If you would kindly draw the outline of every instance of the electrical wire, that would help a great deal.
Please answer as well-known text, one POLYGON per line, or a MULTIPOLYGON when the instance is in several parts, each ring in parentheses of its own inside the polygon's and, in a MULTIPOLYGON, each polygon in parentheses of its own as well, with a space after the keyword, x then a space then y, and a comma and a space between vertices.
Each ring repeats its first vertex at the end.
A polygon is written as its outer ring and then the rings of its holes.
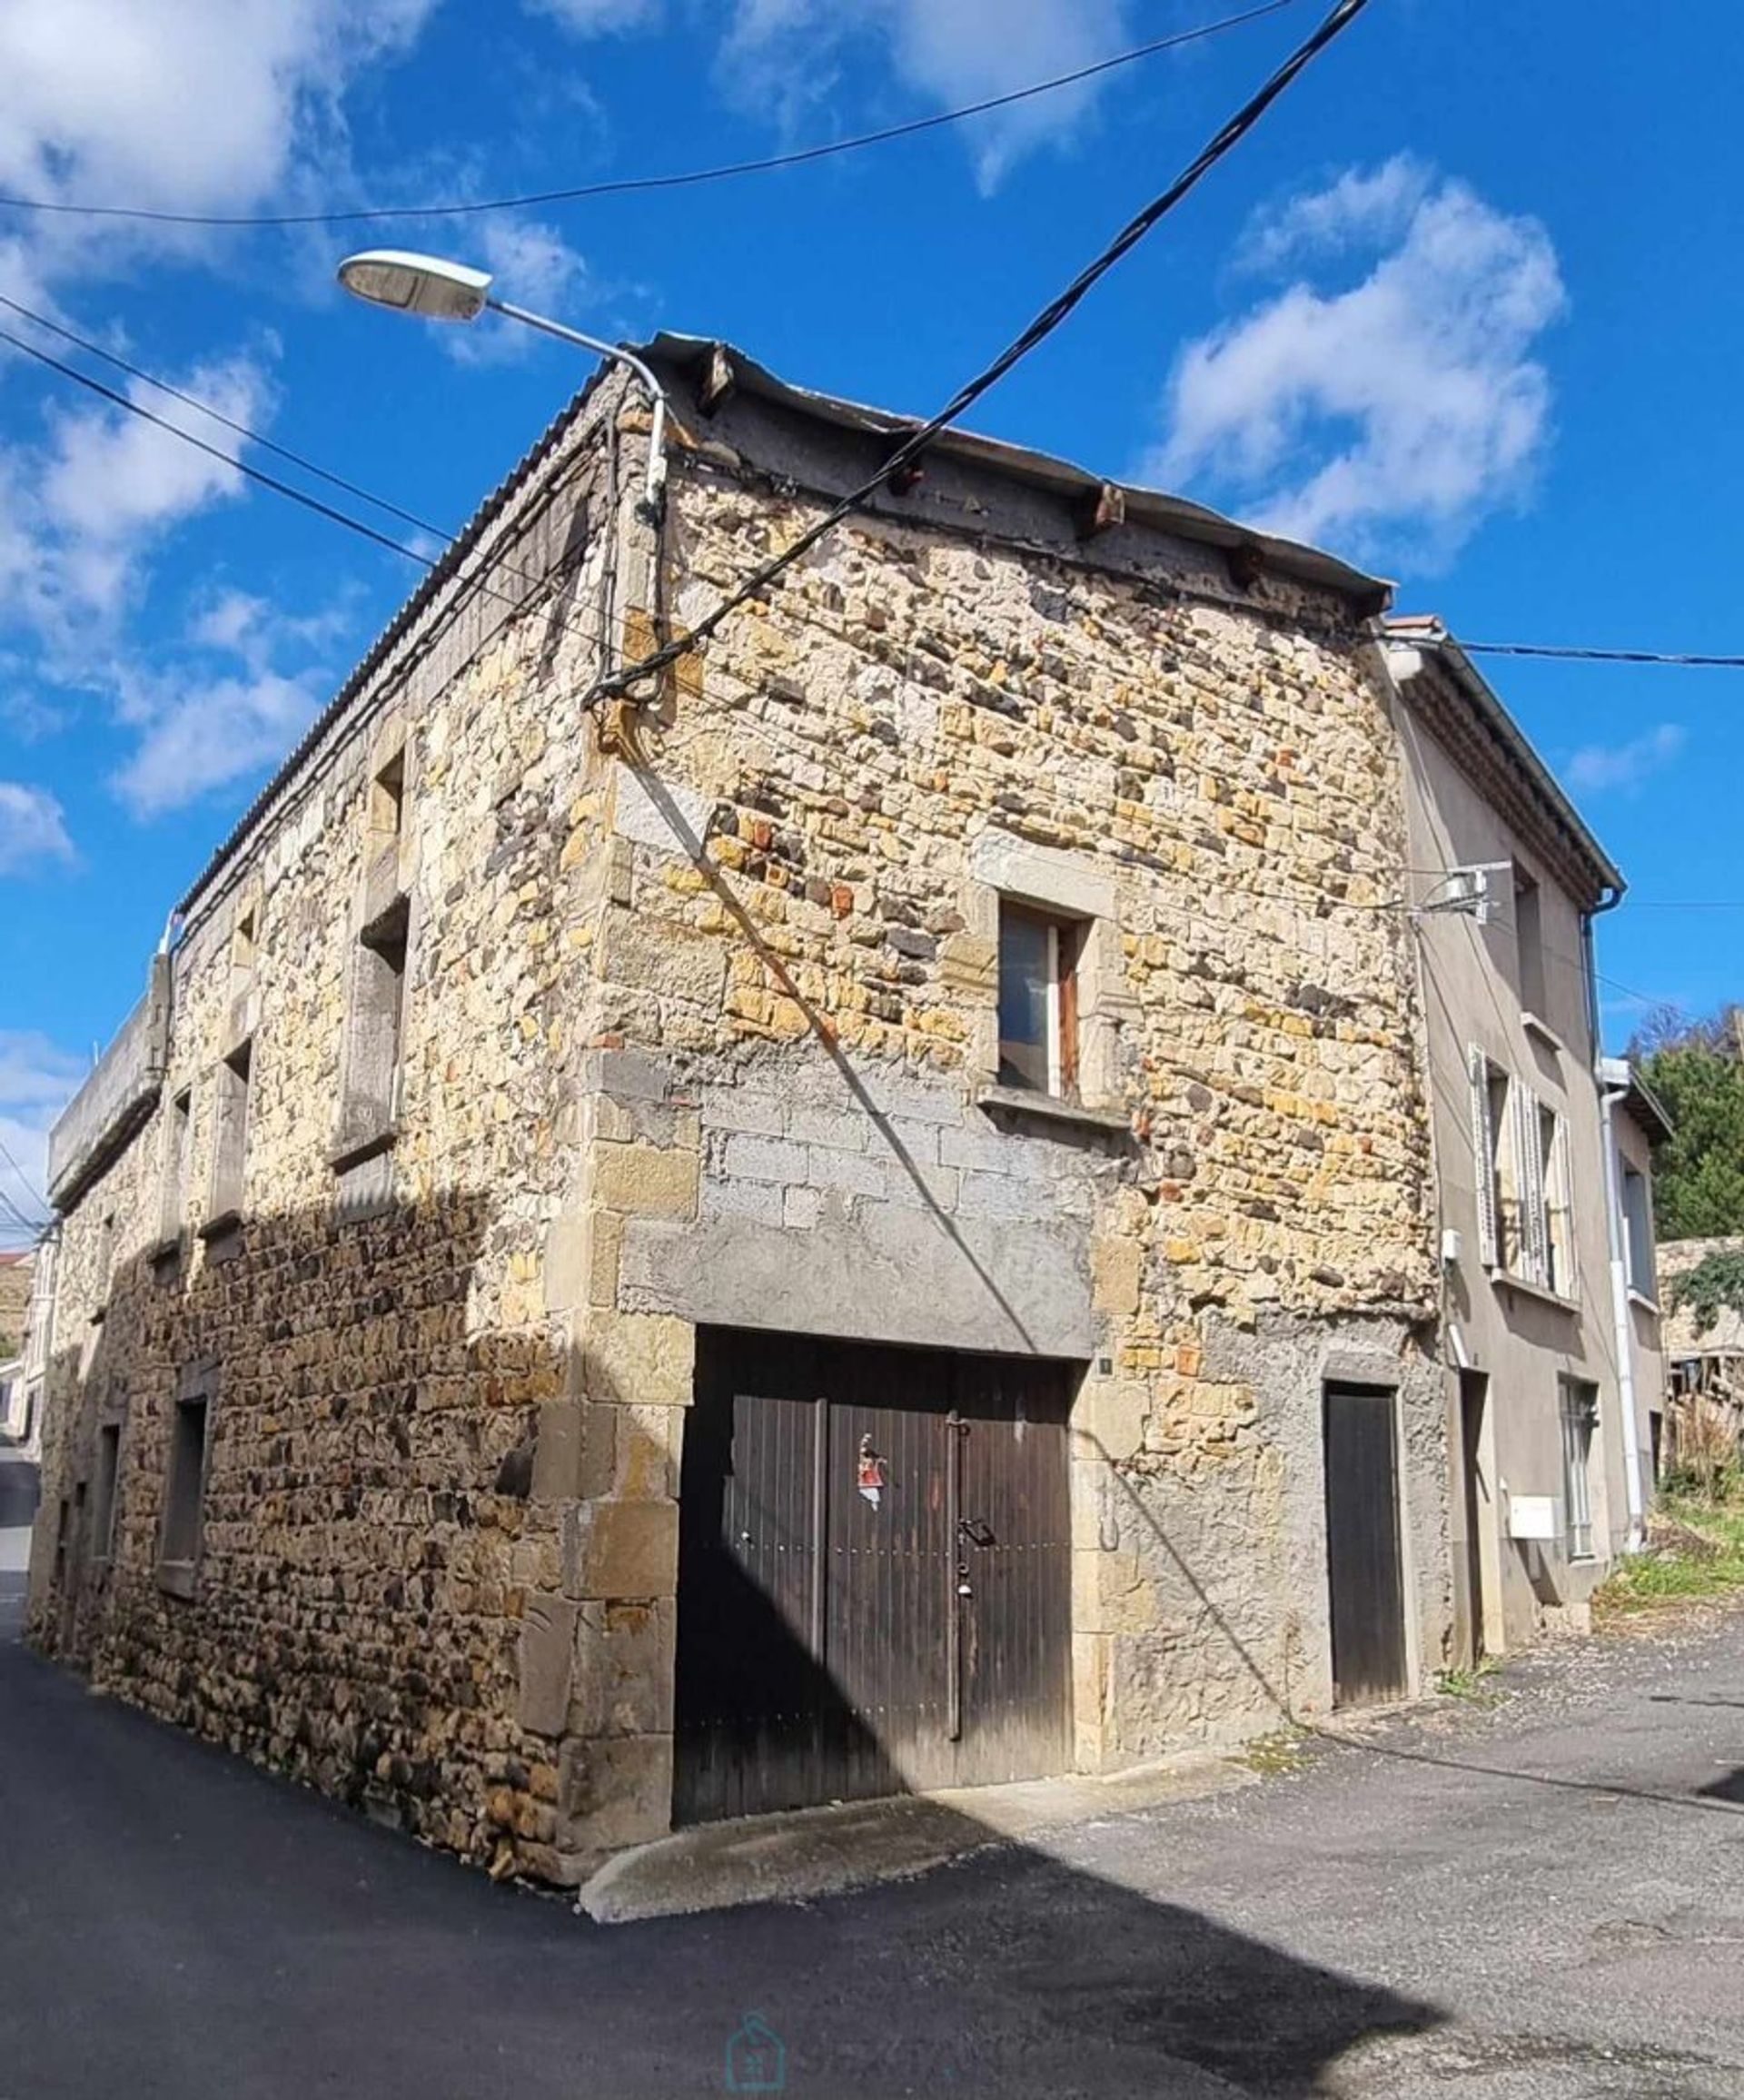
POLYGON ((216 408, 2 293, 0 306, 146 385, 193 409, 268 452, 286 461, 312 476, 419 530, 451 543, 455 535, 310 460, 221 411, 216 408))
MULTIPOLYGON (((303 509, 431 571, 440 560, 412 548, 203 440, 132 399, 0 327, 0 340, 83 388, 227 465, 252 480, 303 509)), ((219 420, 253 442, 266 443, 259 434, 220 415, 204 403, 141 372, 146 382, 177 393, 187 404, 219 420)), ((516 612, 528 610, 528 600, 512 598, 481 577, 471 579, 474 589, 516 612)), ((567 613, 560 623, 561 632, 603 644, 605 638, 600 629, 567 613)), ((286 457, 331 481, 338 479, 296 454, 276 447, 286 457)), ((501 566, 529 583, 541 581, 502 559, 501 566)), ((457 537, 434 527, 422 527, 451 545, 457 537)), ((395 508, 359 489, 360 497, 387 510, 395 508)))
POLYGON ((45 1210, 46 1205, 44 1198, 4 1141, 0 1139, 0 1161, 10 1166, 14 1174, 34 1205, 45 1210))
POLYGON ((1294 50, 1164 191, 1144 208, 987 367, 959 389, 947 404, 903 441, 873 476, 834 505, 783 552, 763 563, 702 619, 647 656, 598 681, 583 704, 590 707, 625 693, 631 685, 665 669, 708 639, 738 607, 767 593, 781 576, 896 475, 916 461, 928 445, 1063 323, 1100 281, 1242 141, 1303 70, 1362 12, 1370 0, 1340 0, 1311 35, 1294 50))
POLYGON ((261 214, 202 213, 28 197, 0 196, 0 209, 206 228, 288 228, 399 219, 426 219, 470 216, 631 193, 669 191, 800 166, 923 134, 1023 103, 1264 18, 1295 4, 1295 0, 1265 0, 1263 5, 1157 39, 1065 73, 956 108, 846 138, 775 154, 687 171, 620 178, 489 199, 261 214))
POLYGON ((0 341, 84 388, 180 439, 241 474, 307 510, 425 568, 436 567, 435 559, 427 556, 190 432, 122 393, 5 329, 0 329, 0 341))
POLYGON ((1744 669, 1744 655, 1711 654, 1529 643, 1470 641, 1453 636, 1455 646, 1468 655, 1487 654, 1519 658, 1704 669, 1744 669))

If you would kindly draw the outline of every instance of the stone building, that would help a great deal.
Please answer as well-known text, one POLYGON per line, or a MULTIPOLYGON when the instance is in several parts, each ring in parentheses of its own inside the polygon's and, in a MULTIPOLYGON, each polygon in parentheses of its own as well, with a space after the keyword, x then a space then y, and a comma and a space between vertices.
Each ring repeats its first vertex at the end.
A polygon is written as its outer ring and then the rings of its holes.
POLYGON ((1443 1276, 1452 1540, 1461 1651, 1467 1659, 1519 1647, 1544 1629, 1586 1626, 1590 1594, 1640 1530, 1652 1473, 1650 1421, 1663 1383, 1651 1223, 1651 1149, 1669 1130, 1664 1110, 1628 1065, 1602 1057, 1591 947, 1592 919, 1621 900, 1623 878, 1470 659, 1432 618, 1388 620, 1384 650, 1398 689, 1406 771, 1412 896, 1422 965, 1443 1276))
POLYGON ((22 1356, 35 1266, 35 1250, 0 1250, 0 1360, 22 1356))
POLYGON ((650 421, 634 382, 606 376, 560 417, 390 628, 192 887, 143 1005, 54 1135, 51 1194, 64 1221, 32 1636, 116 1694, 481 1860, 560 1882, 680 1819, 912 1786, 1120 1764, 1414 1687, 1444 1660, 1452 1615, 1444 1402, 1412 937, 1396 901, 1408 855, 1391 689, 1371 627, 1383 589, 1337 560, 1005 445, 956 434, 635 703, 588 709, 595 678, 699 612, 888 454, 897 421, 790 388, 724 346, 665 336, 646 350, 674 410, 664 520, 639 502, 650 421))
MULTIPOLYGON (((1709 1480, 1729 1467, 1744 1466, 1744 1313, 1724 1302, 1701 1311, 1692 1303, 1676 1302, 1664 1307, 1666 1376, 1654 1445, 1656 1471, 1685 1481, 1709 1480)), ((1664 1242, 1658 1249, 1657 1275, 1669 1293, 1709 1259, 1744 1256, 1744 1238, 1722 1237, 1664 1242)))

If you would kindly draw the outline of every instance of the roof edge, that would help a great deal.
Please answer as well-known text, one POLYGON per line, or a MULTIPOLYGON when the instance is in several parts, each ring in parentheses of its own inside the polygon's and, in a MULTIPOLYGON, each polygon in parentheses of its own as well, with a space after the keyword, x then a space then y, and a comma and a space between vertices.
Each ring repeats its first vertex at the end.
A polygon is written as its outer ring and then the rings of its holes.
POLYGON ((1388 616, 1380 622, 1382 641, 1402 644, 1432 655, 1447 665, 1460 688, 1521 768, 1545 815, 1564 832, 1600 886, 1614 893, 1609 903, 1617 903, 1627 889, 1627 881, 1509 710, 1437 615, 1388 616))

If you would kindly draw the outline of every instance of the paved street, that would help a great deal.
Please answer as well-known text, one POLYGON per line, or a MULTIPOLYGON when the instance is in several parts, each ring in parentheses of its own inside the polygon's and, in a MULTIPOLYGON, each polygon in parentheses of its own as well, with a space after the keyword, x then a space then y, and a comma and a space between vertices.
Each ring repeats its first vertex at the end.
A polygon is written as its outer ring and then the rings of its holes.
POLYGON ((1360 1748, 1318 1744, 1306 1768, 1257 1786, 1079 1829, 1055 1844, 987 1851, 920 1880, 818 1903, 609 1927, 484 1878, 87 1693, 15 1645, 0 1648, 0 1809, 6 1835, 0 2100, 111 2094, 193 2100, 677 2095, 722 2091, 726 2040, 752 2009, 785 2040, 791 2095, 1306 2095, 1737 2100, 1744 2083, 1744 1620, 1673 1639, 1586 1647, 1521 1668, 1498 1709, 1448 1705, 1360 1748))

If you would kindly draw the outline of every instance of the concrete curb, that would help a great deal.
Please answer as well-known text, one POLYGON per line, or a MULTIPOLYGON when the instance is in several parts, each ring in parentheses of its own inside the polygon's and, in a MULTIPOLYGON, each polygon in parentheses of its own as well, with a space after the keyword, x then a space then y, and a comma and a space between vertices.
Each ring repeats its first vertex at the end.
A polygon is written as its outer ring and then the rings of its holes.
POLYGON ((848 1803, 700 1826, 614 1855, 579 1890, 576 1910, 600 1923, 616 1924, 771 1902, 799 1902, 887 1881, 915 1878, 956 1858, 993 1847, 1037 1839, 1043 1834, 1258 1783, 1259 1773, 1231 1755, 1198 1750, 1109 1777, 1077 1776, 848 1803))

